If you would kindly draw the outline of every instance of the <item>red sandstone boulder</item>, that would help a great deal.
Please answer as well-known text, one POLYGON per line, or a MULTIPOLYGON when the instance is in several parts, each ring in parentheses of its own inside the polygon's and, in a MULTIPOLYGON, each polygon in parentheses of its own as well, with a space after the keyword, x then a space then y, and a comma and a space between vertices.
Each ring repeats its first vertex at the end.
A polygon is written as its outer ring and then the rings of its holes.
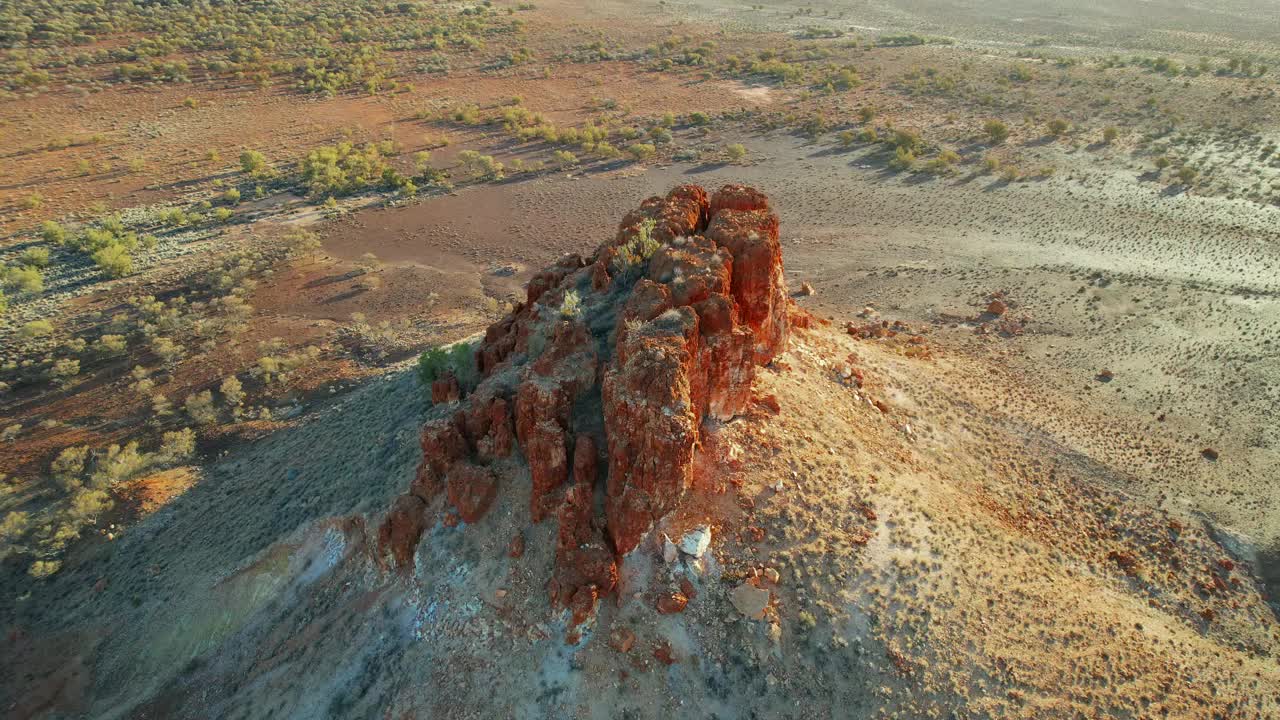
POLYGON ((769 210, 769 205, 767 197, 756 189, 738 184, 727 184, 716 191, 710 200, 709 213, 713 216, 724 210, 744 211, 769 210))
POLYGON ((462 519, 469 524, 477 522, 485 513, 491 505, 496 496, 498 481, 491 469, 476 465, 468 461, 463 460, 455 463, 448 471, 448 498, 462 519))
POLYGON ((565 320, 558 325, 550 344, 524 374, 516 398, 516 431, 532 476, 531 511, 534 522, 539 522, 554 510, 557 501, 556 492, 567 480, 569 467, 568 458, 572 407, 579 395, 595 384, 596 358, 594 341, 583 322, 565 320))
POLYGON ((635 237, 646 220, 655 221, 651 237, 665 244, 675 238, 691 235, 706 224, 708 201, 705 190, 695 185, 686 185, 675 188, 664 197, 653 196, 644 201, 638 209, 629 213, 621 222, 615 245, 625 244, 635 237))
POLYGON ((441 482, 448 468, 455 461, 469 455, 469 447, 464 435, 462 426, 455 416, 433 420, 424 425, 420 438, 420 443, 423 453, 423 458, 410 491, 427 501, 442 489, 441 482))
POLYGON ((378 549, 381 556, 391 554, 395 568, 405 568, 412 564, 415 550, 424 529, 426 504, 421 498, 411 494, 403 494, 396 499, 378 531, 378 549))
POLYGON ((755 335, 755 361, 763 366, 784 349, 789 334, 788 307, 778 234, 778 217, 767 210, 742 211, 727 209, 714 214, 706 232, 707 237, 729 251, 733 257, 732 274, 732 295, 738 305, 743 322, 755 335))
POLYGON ((432 403, 437 404, 458 402, 461 396, 461 392, 457 377, 452 371, 447 371, 446 373, 432 382, 431 389, 432 403))
POLYGON ((609 471, 606 506, 609 529, 617 551, 622 555, 635 548, 654 521, 673 509, 691 484, 693 451, 698 438, 699 405, 690 394, 695 391, 695 363, 699 350, 696 314, 690 308, 675 308, 632 330, 615 350, 615 363, 607 370, 602 390, 604 417, 609 450, 609 471))
POLYGON ((493 459, 510 456, 515 440, 512 427, 511 406, 505 398, 494 398, 487 405, 488 425, 485 432, 476 443, 478 455, 483 458, 493 459))

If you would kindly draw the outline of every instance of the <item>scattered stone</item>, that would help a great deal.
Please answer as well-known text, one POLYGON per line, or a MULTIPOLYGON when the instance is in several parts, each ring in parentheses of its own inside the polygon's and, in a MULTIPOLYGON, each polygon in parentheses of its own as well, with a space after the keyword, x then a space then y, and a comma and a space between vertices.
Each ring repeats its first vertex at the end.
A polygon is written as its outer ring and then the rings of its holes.
POLYGON ((1109 382, 1114 379, 1114 373, 1108 369, 1103 369, 1097 373, 1096 378, 1099 382, 1109 382))
POLYGON ((508 547, 508 556, 512 558, 518 558, 523 555, 525 547, 525 541, 522 533, 517 533, 511 540, 508 547))
POLYGON ((655 658, 666 665, 671 665, 677 662, 669 644, 663 641, 654 651, 653 654, 655 658))
POLYGON ((987 306, 986 311, 988 314, 996 316, 1001 316, 1007 312, 1008 308, 1007 304, 998 298, 992 300, 987 306))
POLYGON ((1219 453, 1215 448, 1207 447, 1201 451, 1202 456, 1207 460, 1212 461, 1217 461, 1219 457, 1219 453))
POLYGON ((665 593, 659 597, 656 607, 660 614, 673 614, 682 612, 689 602, 688 598, 682 593, 665 593))
POLYGON ((734 589, 731 593, 730 599, 735 608, 746 617, 755 620, 763 619, 771 597, 770 591, 748 583, 743 583, 734 589))
POLYGON ((708 525, 703 525, 690 532, 685 534, 681 539, 679 545, 680 551, 687 555, 700 559, 709 547, 711 540, 711 529, 708 525))
POLYGON ((778 584, 780 577, 779 571, 771 567, 765 569, 763 572, 763 576, 766 581, 772 584, 778 584))
POLYGON ((665 563, 670 564, 675 562, 678 558, 678 548, 665 533, 663 536, 663 559, 665 563))
POLYGON ((688 578, 681 578, 679 582, 680 590, 689 600, 695 599, 697 595, 696 589, 688 578))
POLYGON ((804 296, 812 296, 815 294, 815 290, 811 284, 807 282, 803 282, 797 295, 804 296))
POLYGON ((609 645, 618 652, 625 653, 630 652, 636 641, 636 634, 628 628, 622 627, 613 629, 609 641, 609 645))

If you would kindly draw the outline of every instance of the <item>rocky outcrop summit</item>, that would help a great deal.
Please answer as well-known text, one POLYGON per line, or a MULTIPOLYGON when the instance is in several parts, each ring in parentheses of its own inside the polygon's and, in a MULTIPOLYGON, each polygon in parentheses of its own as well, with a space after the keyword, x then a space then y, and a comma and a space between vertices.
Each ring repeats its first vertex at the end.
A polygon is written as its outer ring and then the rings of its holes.
POLYGON ((435 524, 477 523, 500 492, 524 492, 512 484, 527 464, 530 523, 555 519, 559 524, 554 566, 548 589, 555 606, 571 608, 575 623, 590 615, 598 598, 613 594, 618 582, 617 559, 635 549, 659 520, 675 509, 691 486, 704 423, 728 421, 749 408, 755 373, 786 347, 793 314, 784 286, 778 220, 764 195, 746 186, 726 186, 710 197, 700 186, 686 185, 646 200, 622 220, 616 236, 587 258, 571 254, 530 279, 525 302, 489 328, 473 354, 478 378, 473 388, 458 379, 467 373, 447 373, 431 387, 434 418, 421 430, 422 463, 408 491, 396 500, 379 530, 379 554, 398 568, 410 567, 423 531, 435 524))

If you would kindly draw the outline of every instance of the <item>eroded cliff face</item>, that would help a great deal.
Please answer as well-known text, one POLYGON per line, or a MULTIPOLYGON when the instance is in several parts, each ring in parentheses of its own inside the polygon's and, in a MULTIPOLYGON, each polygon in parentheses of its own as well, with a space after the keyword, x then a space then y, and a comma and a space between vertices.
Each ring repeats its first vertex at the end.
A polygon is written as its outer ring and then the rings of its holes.
POLYGON ((413 483, 387 513, 379 534, 379 553, 397 568, 410 568, 423 531, 434 524, 480 521, 509 478, 511 463, 523 460, 529 471, 529 520, 535 524, 554 517, 560 526, 548 591, 556 607, 570 607, 575 624, 590 616, 598 599, 616 591, 619 558, 637 547, 658 521, 678 507, 690 487, 704 422, 726 421, 747 410, 757 367, 768 364, 786 345, 793 313, 785 291, 777 219, 763 193, 741 186, 726 186, 710 197, 700 186, 686 185, 647 200, 624 218, 616 235, 588 259, 572 254, 532 278, 525 301, 488 329, 474 356, 482 380, 471 390, 449 375, 437 381, 430 392, 438 414, 421 431, 423 459, 413 483))

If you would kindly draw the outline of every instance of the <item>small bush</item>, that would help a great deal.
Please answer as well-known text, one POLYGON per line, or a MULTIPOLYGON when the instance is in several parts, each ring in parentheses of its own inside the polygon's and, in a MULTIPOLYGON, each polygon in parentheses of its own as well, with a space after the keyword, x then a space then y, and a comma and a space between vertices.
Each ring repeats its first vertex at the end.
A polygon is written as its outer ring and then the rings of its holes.
POLYGON ((418 377, 424 388, 429 392, 431 384, 447 372, 452 371, 462 387, 469 387, 478 373, 475 365, 474 350, 470 343, 463 342, 450 346, 442 346, 429 349, 418 358, 418 377))
POLYGON ((99 269, 106 273, 109 277, 116 278, 122 277, 131 273, 133 269, 133 260, 128 249, 124 245, 113 244, 102 248, 92 253, 92 259, 99 269))
POLYGON ((896 147, 895 156, 889 163, 889 167, 900 172, 910 170, 914 165, 916 159, 914 153, 905 147, 896 147))
POLYGON ((264 154, 255 150, 246 150, 241 153, 240 158, 241 168, 244 173, 256 178, 263 177, 270 173, 270 166, 264 154))
POLYGON ((78 359, 70 358, 64 358, 55 361, 50 371, 50 376, 53 381, 62 384, 68 383, 80 373, 80 363, 78 359))
POLYGON ((26 267, 4 269, 0 267, 0 279, 6 287, 27 295, 35 295, 41 293, 44 288, 43 277, 39 269, 35 267, 30 266, 26 267))
POLYGON ((983 128, 985 133, 993 144, 999 144, 1004 142, 1008 137, 1010 132, 1006 124, 997 119, 992 119, 985 122, 983 128))
POLYGON ((94 350, 101 355, 111 357, 123 355, 127 349, 127 340, 123 335, 109 334, 105 334, 98 339, 94 345, 94 350))
POLYGON ((233 418, 238 418, 240 414, 245 395, 241 382, 233 375, 224 379, 219 387, 219 391, 222 396, 223 401, 233 418))
POLYGON ((166 465, 179 463, 184 461, 194 454, 195 446, 195 432, 188 427, 181 430, 163 433, 160 447, 154 457, 155 462, 166 465))
POLYGON ((564 295, 560 310, 561 316, 568 318, 577 318, 581 317, 583 310, 580 295, 576 290, 569 290, 564 295))
POLYGON ((24 251, 18 258, 18 263, 23 266, 38 268, 44 268, 48 266, 50 262, 50 252, 48 248, 40 247, 32 247, 24 251))
POLYGON ((52 334, 54 329, 51 323, 47 320, 36 320, 25 323, 18 331, 19 337, 29 340, 41 337, 45 337, 52 334))
POLYGON ((645 143, 635 143, 627 148, 627 152, 632 155, 635 160, 639 161, 643 161, 654 156, 656 149, 653 144, 645 143))
POLYGON ((747 154, 746 148, 740 143, 729 144, 725 149, 726 155, 730 161, 735 163, 739 162, 745 158, 747 154))
POLYGON ((184 409, 192 421, 200 425, 208 425, 217 422, 217 413, 213 405, 212 392, 205 390, 188 396, 184 402, 184 409))
POLYGON ((45 221, 41 227, 41 235, 44 240, 59 246, 65 244, 67 237, 67 233, 64 227, 54 221, 45 221))

